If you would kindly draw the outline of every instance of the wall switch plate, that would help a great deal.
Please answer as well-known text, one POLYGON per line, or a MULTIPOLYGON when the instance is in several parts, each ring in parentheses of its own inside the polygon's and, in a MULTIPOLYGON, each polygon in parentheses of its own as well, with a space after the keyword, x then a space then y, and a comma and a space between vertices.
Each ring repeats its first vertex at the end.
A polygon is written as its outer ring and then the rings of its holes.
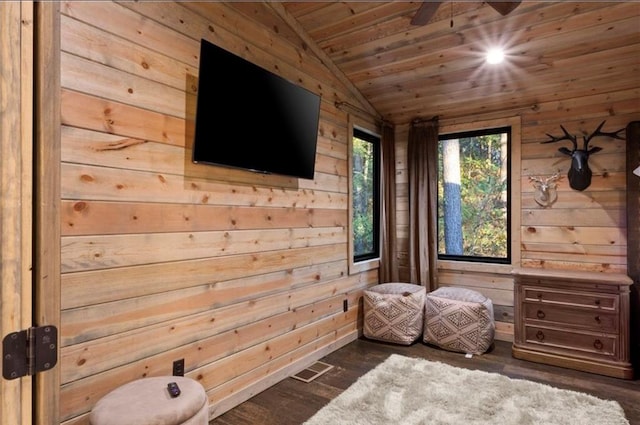
POLYGON ((173 363, 173 376, 184 376, 184 359, 178 359, 180 360, 175 360, 173 363))

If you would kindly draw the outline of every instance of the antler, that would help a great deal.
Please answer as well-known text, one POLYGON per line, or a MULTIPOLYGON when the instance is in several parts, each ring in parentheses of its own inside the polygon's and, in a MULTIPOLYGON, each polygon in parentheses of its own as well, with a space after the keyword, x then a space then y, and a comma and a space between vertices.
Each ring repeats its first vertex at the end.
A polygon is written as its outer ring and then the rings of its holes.
POLYGON ((625 140, 626 139, 618 134, 626 129, 624 128, 620 129, 614 132, 604 132, 600 131, 606 121, 605 119, 590 136, 584 136, 584 149, 586 150, 591 139, 594 137, 602 136, 609 137, 621 140, 625 140))
POLYGON ((557 137, 552 135, 548 133, 545 134, 549 137, 550 137, 550 140, 542 142, 540 143, 552 143, 564 140, 570 140, 574 147, 574 151, 577 147, 577 140, 576 136, 569 134, 567 130, 561 125, 560 126, 564 132, 564 136, 557 137))
POLYGON ((561 178, 561 175, 557 172, 551 176, 547 178, 543 179, 542 177, 534 176, 529 176, 529 181, 539 183, 543 185, 548 185, 553 182, 561 178))

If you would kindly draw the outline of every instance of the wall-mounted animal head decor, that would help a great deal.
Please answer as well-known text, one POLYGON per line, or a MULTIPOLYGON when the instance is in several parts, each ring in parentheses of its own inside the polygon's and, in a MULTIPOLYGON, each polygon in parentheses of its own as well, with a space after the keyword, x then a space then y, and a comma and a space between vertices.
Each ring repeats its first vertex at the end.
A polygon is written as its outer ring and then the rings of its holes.
POLYGON ((587 136, 583 136, 584 143, 582 149, 579 149, 577 143, 577 136, 569 134, 567 130, 561 125, 560 125, 565 135, 556 137, 546 133, 551 139, 540 143, 552 143, 565 140, 571 141, 573 146, 571 150, 565 147, 559 148, 558 151, 571 157, 571 166, 568 172, 569 185, 573 189, 581 191, 589 187, 591 182, 592 172, 587 161, 590 155, 603 150, 599 147, 589 147, 589 143, 593 137, 609 137, 622 140, 625 138, 618 134, 625 130, 624 128, 614 132, 602 132, 601 130, 606 121, 603 121, 591 135, 587 136))
POLYGON ((559 173, 555 173, 555 174, 547 178, 533 176, 529 176, 530 181, 536 190, 534 193, 534 200, 540 205, 545 208, 553 204, 557 198, 557 192, 556 190, 557 186, 556 181, 560 179, 561 177, 559 173))

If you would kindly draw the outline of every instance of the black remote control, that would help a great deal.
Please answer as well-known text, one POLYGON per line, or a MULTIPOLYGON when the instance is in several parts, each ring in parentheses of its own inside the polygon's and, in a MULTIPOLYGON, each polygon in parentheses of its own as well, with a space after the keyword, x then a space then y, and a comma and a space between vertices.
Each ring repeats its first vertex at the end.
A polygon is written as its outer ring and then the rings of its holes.
POLYGON ((181 393, 181 391, 177 384, 174 382, 170 382, 167 386, 168 391, 172 398, 178 397, 181 393))

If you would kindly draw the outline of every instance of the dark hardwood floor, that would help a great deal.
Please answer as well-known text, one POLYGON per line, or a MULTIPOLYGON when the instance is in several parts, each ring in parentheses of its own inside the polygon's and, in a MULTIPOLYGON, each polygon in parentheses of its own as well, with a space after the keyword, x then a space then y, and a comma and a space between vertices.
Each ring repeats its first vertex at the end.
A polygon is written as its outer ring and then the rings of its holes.
POLYGON ((511 355, 511 343, 499 341, 485 354, 468 359, 462 354, 450 352, 429 346, 419 342, 409 346, 392 345, 361 338, 330 354, 321 360, 335 367, 308 384, 290 377, 284 380, 210 422, 210 425, 298 425, 302 423, 368 371, 380 363, 393 353, 439 361, 455 366, 500 373, 511 377, 540 382, 559 388, 569 389, 588 393, 603 399, 617 400, 623 408, 631 425, 640 425, 640 380, 623 380, 515 359, 511 355))

